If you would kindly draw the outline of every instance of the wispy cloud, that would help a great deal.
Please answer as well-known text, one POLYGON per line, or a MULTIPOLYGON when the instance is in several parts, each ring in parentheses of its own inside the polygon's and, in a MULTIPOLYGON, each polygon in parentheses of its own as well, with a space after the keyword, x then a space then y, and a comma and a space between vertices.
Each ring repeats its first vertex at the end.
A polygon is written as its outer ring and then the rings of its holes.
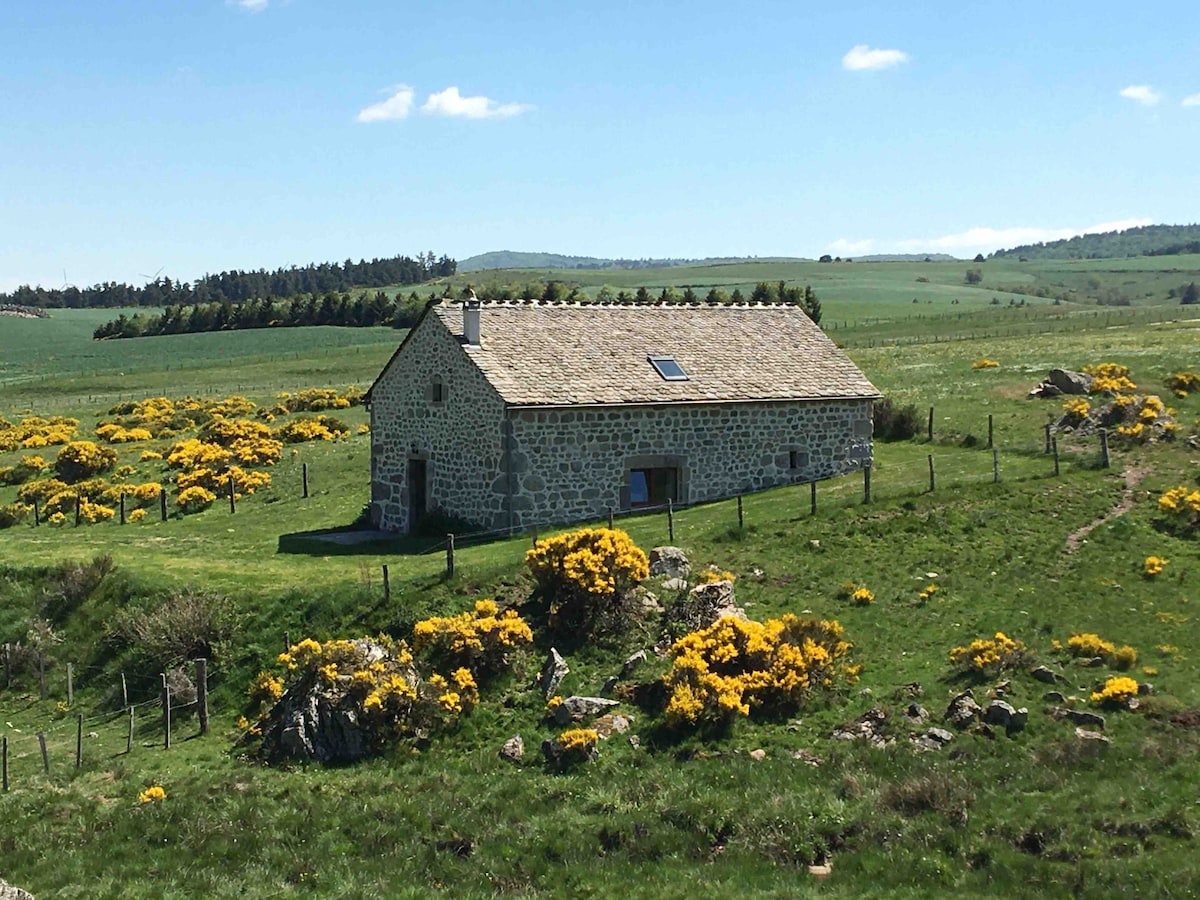
POLYGON ((843 238, 839 238, 828 245, 825 249, 831 254, 846 257, 862 256, 871 254, 874 248, 874 240, 870 239, 859 240, 855 241, 843 238))
POLYGON ((1150 106, 1155 105, 1159 102, 1161 98, 1160 94, 1147 85, 1131 85, 1126 87, 1119 92, 1120 96, 1127 99, 1133 100, 1143 105, 1150 106))
POLYGON ((247 11, 256 13, 264 10, 268 7, 270 0, 227 0, 228 4, 238 7, 247 11))
POLYGON ((1200 93, 1195 94, 1183 98, 1181 105, 1185 107, 1200 107, 1200 93))
POLYGON ((415 93, 412 87, 401 84, 388 89, 392 94, 386 99, 366 107, 357 114, 357 121, 363 123, 399 120, 407 118, 413 107, 415 93))
POLYGON ((421 108, 422 114, 431 115, 475 119, 511 117, 533 109, 530 105, 516 102, 500 103, 485 96, 462 97, 457 86, 451 86, 442 91, 431 94, 421 108))
POLYGON ((889 68, 908 61, 909 57, 907 53, 897 49, 878 49, 872 48, 865 44, 860 44, 851 48, 842 58, 842 65, 844 69, 851 71, 878 70, 889 68))

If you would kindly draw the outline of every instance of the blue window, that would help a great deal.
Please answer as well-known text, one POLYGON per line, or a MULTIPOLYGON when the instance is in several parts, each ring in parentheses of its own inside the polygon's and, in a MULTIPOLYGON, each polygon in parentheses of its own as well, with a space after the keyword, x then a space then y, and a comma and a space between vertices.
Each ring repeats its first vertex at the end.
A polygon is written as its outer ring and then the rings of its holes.
POLYGON ((688 376, 673 356, 649 356, 648 360, 664 380, 671 381, 677 381, 688 380, 688 376))

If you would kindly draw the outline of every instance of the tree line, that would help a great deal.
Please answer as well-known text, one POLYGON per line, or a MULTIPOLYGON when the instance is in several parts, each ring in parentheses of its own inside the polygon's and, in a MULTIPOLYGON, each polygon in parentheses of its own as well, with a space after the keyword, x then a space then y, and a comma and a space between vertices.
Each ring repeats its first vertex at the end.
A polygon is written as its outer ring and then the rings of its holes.
MULTIPOLYGON (((330 326, 353 327, 389 326, 396 328, 412 328, 428 303, 456 296, 448 285, 441 295, 431 291, 424 300, 413 290, 406 298, 389 296, 386 291, 362 292, 353 297, 349 292, 281 298, 269 297, 239 303, 225 302, 167 306, 161 315, 123 315, 96 328, 93 335, 96 340, 277 327, 330 326)), ((738 288, 731 293, 713 287, 702 297, 691 287, 662 289, 657 295, 642 287, 635 290, 614 292, 605 285, 593 298, 577 287, 570 288, 555 280, 537 286, 528 284, 520 288, 489 286, 480 288, 477 297, 489 301, 541 300, 550 302, 611 303, 627 304, 734 305, 749 302, 800 306, 818 326, 821 319, 821 304, 811 286, 790 286, 782 281, 776 283, 760 282, 746 298, 738 288)), ((472 288, 468 284, 458 296, 465 299, 472 288)))
POLYGON ((1154 225, 1131 228, 1121 231, 1082 235, 1063 240, 1025 245, 994 252, 989 258, 1019 257, 1024 260, 1121 258, 1137 256, 1175 255, 1200 252, 1200 224, 1184 225, 1154 225))
POLYGON ((205 276, 191 283, 159 277, 140 288, 125 283, 107 282, 82 289, 70 286, 54 289, 24 285, 7 294, 0 293, 0 302, 40 308, 92 308, 184 306, 227 303, 236 304, 255 299, 271 297, 281 299, 397 284, 418 284, 434 278, 453 276, 457 270, 456 261, 444 255, 437 257, 429 252, 411 257, 405 255, 368 261, 310 264, 305 266, 253 271, 232 270, 205 276))

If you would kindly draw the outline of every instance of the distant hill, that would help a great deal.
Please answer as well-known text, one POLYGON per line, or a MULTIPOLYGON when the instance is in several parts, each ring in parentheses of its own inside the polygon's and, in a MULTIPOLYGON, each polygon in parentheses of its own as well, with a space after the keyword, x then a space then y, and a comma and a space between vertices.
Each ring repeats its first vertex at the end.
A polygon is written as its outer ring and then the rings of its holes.
POLYGON ((508 269, 573 269, 590 270, 619 269, 624 270, 662 268, 689 265, 707 265, 751 261, 800 261, 794 257, 765 258, 757 257, 727 257, 695 259, 675 258, 612 259, 538 252, 505 251, 486 252, 458 262, 457 271, 461 273, 485 270, 508 269))
POLYGON ((1024 245, 991 253, 990 258, 1003 258, 1022 257, 1029 260, 1070 259, 1099 259, 1200 253, 1200 224, 1185 225, 1155 225, 1131 228, 1121 231, 1086 234, 1052 242, 1024 245))
POLYGON ((943 253, 917 253, 913 254, 877 254, 859 257, 855 257, 856 261, 863 262, 920 262, 924 261, 947 262, 958 261, 957 257, 943 253))

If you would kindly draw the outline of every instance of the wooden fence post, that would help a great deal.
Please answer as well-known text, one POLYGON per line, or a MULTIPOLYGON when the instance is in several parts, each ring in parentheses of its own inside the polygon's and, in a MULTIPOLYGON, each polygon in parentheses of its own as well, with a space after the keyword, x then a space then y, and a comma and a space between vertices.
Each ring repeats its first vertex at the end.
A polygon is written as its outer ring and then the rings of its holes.
POLYGON ((817 483, 815 480, 810 483, 810 514, 814 516, 817 512, 817 483))
POLYGON ((609 530, 613 530, 614 526, 614 512, 612 508, 609 508, 608 513, 608 526, 609 530))
POLYGON ((39 696, 41 700, 45 700, 48 696, 45 672, 45 656, 43 651, 39 651, 38 655, 39 673, 39 696))
POLYGON ((284 653, 290 653, 291 645, 290 638, 290 634, 288 631, 284 631, 283 636, 283 641, 285 649, 284 653))
POLYGON ((1051 453, 1051 443, 1052 439, 1051 434, 1051 423, 1047 422, 1044 426, 1045 453, 1051 453))
POLYGON ((127 745, 126 754, 131 753, 135 727, 135 712, 133 706, 128 706, 128 722, 127 745))
POLYGON ((667 517, 669 542, 674 543, 673 508, 673 501, 668 498, 667 505, 667 517))
POLYGON ((935 469, 934 456, 929 453, 928 458, 929 488, 929 492, 931 493, 935 492, 935 469))
POLYGON ((126 525, 126 495, 123 491, 120 496, 120 502, 119 506, 120 514, 120 525, 126 525))
POLYGON ((933 439, 934 407, 929 407, 927 431, 927 440, 931 443, 933 439))
POLYGON ((236 511, 235 502, 235 484, 234 477, 230 474, 229 481, 229 499, 230 513, 234 515, 236 511))
POLYGON ((739 530, 744 528, 743 497, 739 494, 737 497, 737 504, 738 526, 739 530))
POLYGON ((988 414, 988 436, 987 445, 988 449, 992 449, 994 446, 993 437, 994 433, 993 422, 993 414, 988 414))
POLYGON ((993 482, 998 483, 1000 479, 1000 471, 998 453, 998 449, 993 448, 992 452, 993 458, 993 482))
POLYGON ((45 735, 42 731, 37 732, 37 736, 43 762, 43 766, 45 774, 49 775, 49 767, 48 754, 45 735))
POLYGON ((1099 433, 1101 445, 1101 455, 1102 467, 1106 469, 1110 467, 1110 463, 1108 439, 1108 433, 1106 428, 1101 428, 1099 433))
POLYGON ((4 648, 4 661, 6 688, 11 688, 12 684, 11 665, 11 651, 10 644, 5 643, 4 648))
POLYGON ((382 575, 384 595, 385 602, 389 602, 391 598, 390 580, 389 573, 389 568, 387 564, 382 564, 382 575))
POLYGON ((79 526, 81 521, 81 512, 83 500, 82 496, 77 494, 75 500, 75 526, 79 526))
POLYGON ((67 689, 67 700, 68 706, 73 706, 74 697, 73 696, 73 663, 67 663, 66 671, 67 689))
POLYGON ((868 505, 871 501, 871 466, 868 462, 863 469, 863 503, 868 505))
POLYGON ((128 691, 126 675, 123 671, 120 675, 121 681, 122 701, 122 706, 125 707, 129 706, 128 691))
POLYGON ((35 526, 40 526, 40 508, 38 498, 34 497, 34 506, 35 526))
POLYGON ((1060 476, 1060 466, 1057 439, 1056 437, 1052 439, 1052 447, 1054 467, 1054 476, 1060 476))
POLYGON ((455 572, 454 545, 454 534, 447 534, 446 543, 446 577, 453 577, 455 572))
POLYGON ((302 487, 303 491, 302 496, 305 499, 309 498, 308 474, 307 463, 302 463, 302 487))
POLYGON ((195 661, 195 679, 197 694, 197 712, 201 737, 208 733, 209 719, 207 684, 207 659, 198 657, 195 661))
POLYGON ((82 760, 83 714, 77 714, 77 730, 76 739, 75 762, 75 768, 78 769, 82 767, 82 760))
POLYGON ((2 788, 4 792, 9 792, 8 761, 8 738, 5 734, 0 742, 2 749, 0 749, 0 759, 2 759, 2 788))
POLYGON ((164 749, 170 749, 171 743, 171 706, 169 685, 166 673, 161 673, 161 698, 164 733, 164 749))
POLYGON ((161 489, 159 498, 160 502, 160 513, 161 521, 165 522, 167 519, 167 494, 165 488, 161 489))

